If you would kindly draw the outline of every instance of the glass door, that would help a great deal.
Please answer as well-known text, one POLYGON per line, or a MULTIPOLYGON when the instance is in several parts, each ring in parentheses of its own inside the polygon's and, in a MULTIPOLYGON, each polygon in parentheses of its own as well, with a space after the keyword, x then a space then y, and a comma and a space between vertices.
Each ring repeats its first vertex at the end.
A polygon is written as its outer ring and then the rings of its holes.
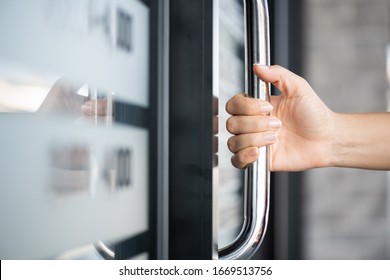
POLYGON ((0 220, 1 224, 0 259, 113 258, 156 258, 156 228, 151 220, 156 218, 154 205, 149 202, 156 199, 150 187, 155 188, 156 176, 155 162, 157 145, 154 140, 156 125, 155 92, 151 93, 157 86, 150 81, 157 76, 150 68, 152 50, 156 50, 158 46, 151 46, 151 4, 136 0, 96 1, 54 1, 46 0, 32 1, 14 0, 0 2, 0 112, 1 143, 0 148, 0 220))

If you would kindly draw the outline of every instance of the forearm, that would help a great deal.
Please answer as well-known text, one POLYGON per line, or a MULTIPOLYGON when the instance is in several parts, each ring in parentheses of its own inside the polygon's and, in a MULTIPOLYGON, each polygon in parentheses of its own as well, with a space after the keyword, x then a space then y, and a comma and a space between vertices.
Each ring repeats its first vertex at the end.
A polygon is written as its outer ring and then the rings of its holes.
POLYGON ((334 130, 332 149, 329 160, 329 166, 348 167, 383 170, 390 170, 390 113, 372 113, 368 114, 334 114, 334 130))

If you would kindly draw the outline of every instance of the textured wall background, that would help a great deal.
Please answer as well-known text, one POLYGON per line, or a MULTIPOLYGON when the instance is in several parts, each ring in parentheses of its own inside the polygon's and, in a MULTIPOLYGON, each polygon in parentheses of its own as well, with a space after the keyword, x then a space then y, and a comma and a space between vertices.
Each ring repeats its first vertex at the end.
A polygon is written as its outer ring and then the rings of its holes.
MULTIPOLYGON (((304 67, 304 75, 317 93, 332 110, 340 112, 362 112, 386 110, 388 84, 386 76, 386 47, 390 40, 390 0, 304 0, 303 22, 304 41, 303 45, 304 67)), ((386 172, 333 168, 309 171, 305 173, 303 223, 304 227, 303 231, 304 259, 390 259, 389 240, 389 217, 388 180, 386 172)))

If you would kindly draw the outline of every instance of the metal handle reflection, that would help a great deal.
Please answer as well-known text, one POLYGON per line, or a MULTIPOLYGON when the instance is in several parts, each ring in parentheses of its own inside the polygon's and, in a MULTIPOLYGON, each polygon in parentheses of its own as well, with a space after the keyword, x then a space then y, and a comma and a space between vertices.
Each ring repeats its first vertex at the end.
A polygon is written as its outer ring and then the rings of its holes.
MULTIPOLYGON (((229 245, 219 250, 219 259, 248 259, 254 255, 264 238, 268 221, 269 205, 269 183, 270 177, 268 160, 269 154, 268 147, 263 147, 259 148, 260 154, 258 160, 246 168, 245 173, 244 212, 244 220, 242 230, 236 239, 229 245)), ((246 93, 252 98, 257 98, 265 100, 269 100, 270 90, 270 85, 258 79, 253 72, 253 64, 258 63, 262 65, 270 65, 269 34, 269 24, 267 0, 243 0, 245 13, 245 54, 246 60, 245 77, 246 93)))

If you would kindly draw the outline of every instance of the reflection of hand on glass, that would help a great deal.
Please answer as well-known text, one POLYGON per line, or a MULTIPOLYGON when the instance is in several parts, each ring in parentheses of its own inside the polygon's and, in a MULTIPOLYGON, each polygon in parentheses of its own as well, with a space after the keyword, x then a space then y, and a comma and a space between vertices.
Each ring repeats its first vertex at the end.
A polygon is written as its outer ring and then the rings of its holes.
MULTIPOLYGON (((99 90, 95 87, 73 83, 62 77, 54 83, 37 113, 43 115, 66 116, 72 123, 85 125, 108 124, 111 122, 112 114, 112 97, 104 92, 99 90)), ((51 163, 52 171, 52 179, 51 186, 55 194, 60 196, 77 193, 84 194, 89 192, 91 183, 93 179, 93 158, 90 153, 89 147, 74 143, 64 144, 58 144, 54 143, 51 151, 52 159, 51 163)))
POLYGON ((42 104, 36 113, 62 114, 76 116, 81 116, 81 111, 80 107, 83 102, 84 97, 76 93, 81 86, 82 85, 77 85, 67 80, 66 78, 62 77, 54 83, 54 84, 50 89, 47 95, 42 104))
POLYGON ((388 127, 390 120, 390 114, 384 113, 356 114, 342 114, 331 111, 319 98, 307 82, 302 78, 279 66, 264 66, 254 65, 254 71, 259 78, 274 85, 283 93, 279 96, 271 96, 270 103, 261 100, 248 98, 243 95, 236 95, 227 102, 226 109, 232 115, 227 122, 227 128, 234 136, 228 140, 229 149, 235 154, 232 158, 232 164, 239 168, 243 168, 258 158, 258 147, 270 145, 271 154, 270 165, 271 170, 283 170, 294 171, 320 167, 333 166, 375 169, 390 169, 390 150, 387 146, 390 142, 390 131, 388 127))
POLYGON ((90 87, 87 85, 75 84, 74 82, 70 82, 64 78, 61 78, 53 85, 39 109, 37 113, 46 113, 71 116, 77 119, 78 122, 88 122, 92 120, 100 122, 110 120, 113 114, 112 97, 105 92, 97 90, 97 87, 90 87))
POLYGON ((108 104, 107 103, 107 99, 99 99, 97 100, 87 100, 81 107, 82 111, 85 116, 96 116, 94 115, 101 116, 105 116, 107 115, 108 107, 107 109, 108 104))
POLYGON ((85 99, 84 103, 82 104, 81 109, 83 116, 79 119, 83 122, 90 122, 92 121, 96 123, 101 123, 108 124, 112 122, 113 112, 113 105, 111 97, 107 96, 107 98, 101 99, 85 99))
POLYGON ((88 119, 92 117, 96 121, 111 121, 111 117, 113 116, 113 107, 112 92, 106 92, 95 86, 90 86, 86 85, 88 94, 84 101, 83 105, 81 107, 84 117, 88 119))

